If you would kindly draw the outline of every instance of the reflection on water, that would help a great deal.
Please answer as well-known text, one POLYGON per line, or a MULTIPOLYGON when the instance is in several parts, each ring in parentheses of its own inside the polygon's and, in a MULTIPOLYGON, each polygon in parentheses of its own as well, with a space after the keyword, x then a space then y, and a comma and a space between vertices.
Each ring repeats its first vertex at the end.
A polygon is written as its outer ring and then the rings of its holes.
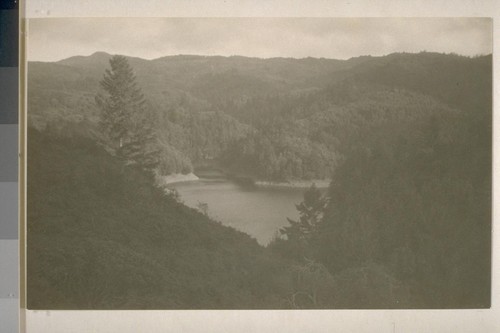
POLYGON ((288 188, 265 188, 241 186, 228 180, 214 179, 200 179, 199 181, 171 184, 179 193, 182 201, 187 205, 194 208, 205 210, 210 217, 221 222, 222 224, 230 226, 247 233, 256 239, 260 244, 265 245, 270 241, 279 228, 288 224, 286 217, 297 219, 299 215, 294 205, 302 201, 304 189, 288 188))

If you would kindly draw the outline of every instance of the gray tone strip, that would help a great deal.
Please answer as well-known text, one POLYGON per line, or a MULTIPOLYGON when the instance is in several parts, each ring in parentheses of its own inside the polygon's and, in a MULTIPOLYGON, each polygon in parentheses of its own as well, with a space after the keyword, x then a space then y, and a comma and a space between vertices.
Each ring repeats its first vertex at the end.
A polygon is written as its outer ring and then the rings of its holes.
POLYGON ((18 325, 19 317, 19 299, 0 299, 0 332, 5 333, 18 333, 19 331, 18 325))
POLYGON ((18 239, 18 182, 6 182, 4 183, 0 183, 0 239, 18 239))
POLYGON ((18 52, 19 48, 18 35, 19 37, 18 17, 19 13, 17 9, 12 10, 0 10, 0 67, 14 67, 18 66, 18 52))
POLYGON ((0 240, 0 298, 7 299, 19 298, 19 263, 18 256, 19 251, 18 246, 19 242, 16 240, 0 240))
POLYGON ((5 67, 0 69, 0 124, 18 124, 18 67, 5 67))
POLYGON ((18 125, 0 125, 0 182, 16 182, 18 179, 18 125))

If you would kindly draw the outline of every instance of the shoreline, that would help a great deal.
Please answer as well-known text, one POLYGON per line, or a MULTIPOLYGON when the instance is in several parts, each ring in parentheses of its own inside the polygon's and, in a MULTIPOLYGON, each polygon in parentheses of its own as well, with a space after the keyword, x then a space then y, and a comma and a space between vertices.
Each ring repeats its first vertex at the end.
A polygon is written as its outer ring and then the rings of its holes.
MULTIPOLYGON (((223 179, 243 185, 248 186, 252 186, 264 188, 294 188, 305 189, 311 187, 314 183, 318 189, 324 189, 329 187, 331 179, 296 180, 282 182, 257 180, 247 177, 241 177, 228 175, 223 175, 223 179)), ((157 175, 157 180, 160 185, 170 185, 188 182, 192 182, 207 179, 212 179, 212 177, 204 177, 203 172, 201 176, 198 176, 192 172, 188 174, 177 173, 164 176, 157 175)))
POLYGON ((254 185, 258 187, 277 188, 303 188, 305 189, 311 187, 314 183, 318 189, 324 188, 328 188, 330 184, 331 180, 327 179, 322 179, 318 180, 299 180, 284 182, 260 181, 254 181, 254 185))
POLYGON ((329 188, 332 179, 320 179, 300 180, 278 181, 266 180, 262 180, 256 179, 251 176, 244 175, 238 174, 224 173, 225 177, 229 180, 241 185, 245 186, 249 186, 265 188, 290 188, 305 189, 310 188, 314 183, 318 189, 324 189, 329 188))
POLYGON ((192 173, 184 174, 178 173, 166 175, 167 176, 157 175, 157 180, 160 185, 169 185, 179 183, 195 181, 199 180, 200 178, 193 173, 191 172, 192 173))

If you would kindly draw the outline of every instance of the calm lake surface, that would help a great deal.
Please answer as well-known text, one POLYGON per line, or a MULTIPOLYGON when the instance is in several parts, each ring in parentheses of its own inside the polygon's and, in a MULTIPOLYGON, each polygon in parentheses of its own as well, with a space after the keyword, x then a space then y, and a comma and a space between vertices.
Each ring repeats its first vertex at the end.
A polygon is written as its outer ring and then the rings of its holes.
POLYGON ((229 180, 221 179, 201 179, 196 181, 172 184, 168 187, 175 188, 179 193, 185 205, 195 208, 199 208, 200 203, 206 203, 208 216, 224 224, 244 232, 257 239, 260 244, 265 245, 271 240, 280 227, 288 225, 287 217, 298 220, 298 214, 295 205, 303 200, 303 194, 306 189, 300 188, 271 188, 242 186, 229 180))

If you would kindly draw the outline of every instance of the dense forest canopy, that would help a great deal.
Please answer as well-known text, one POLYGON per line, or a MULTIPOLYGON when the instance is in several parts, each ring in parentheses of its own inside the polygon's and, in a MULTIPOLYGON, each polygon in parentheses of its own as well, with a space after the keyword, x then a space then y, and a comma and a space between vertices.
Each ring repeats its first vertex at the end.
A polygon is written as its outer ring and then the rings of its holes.
MULTIPOLYGON (((173 56, 151 60, 128 58, 142 88, 159 135, 163 154, 161 169, 164 174, 193 171, 193 166, 215 165, 233 173, 266 180, 283 181, 298 179, 329 179, 336 166, 344 157, 343 148, 368 126, 397 117, 421 117, 423 113, 440 112, 432 109, 476 107, 468 104, 487 100, 491 56, 472 58, 431 53, 414 54, 394 54, 384 57, 360 57, 344 61, 325 59, 288 59, 284 58, 264 59, 237 57, 173 56)), ((93 99, 99 90, 99 82, 111 55, 99 52, 87 57, 73 57, 54 63, 33 62, 29 64, 29 92, 30 124, 40 129, 48 126, 72 135, 73 127, 79 127, 78 133, 91 136, 98 120, 98 111, 93 99)))
POLYGON ((74 57, 54 63, 30 62, 28 84, 28 281, 29 307, 102 308, 479 308, 490 307, 491 262, 492 56, 469 57, 424 52, 416 54, 397 53, 382 57, 361 57, 348 60, 178 56, 148 60, 126 57, 144 94, 144 106, 159 151, 158 170, 163 174, 191 172, 201 168, 218 168, 229 174, 273 181, 332 179, 325 196, 312 187, 297 206, 301 219, 290 221, 265 249, 241 232, 223 226, 179 203, 173 195, 166 196, 142 167, 124 164, 100 144, 102 111, 94 101, 111 55, 99 52, 87 57, 74 57))

